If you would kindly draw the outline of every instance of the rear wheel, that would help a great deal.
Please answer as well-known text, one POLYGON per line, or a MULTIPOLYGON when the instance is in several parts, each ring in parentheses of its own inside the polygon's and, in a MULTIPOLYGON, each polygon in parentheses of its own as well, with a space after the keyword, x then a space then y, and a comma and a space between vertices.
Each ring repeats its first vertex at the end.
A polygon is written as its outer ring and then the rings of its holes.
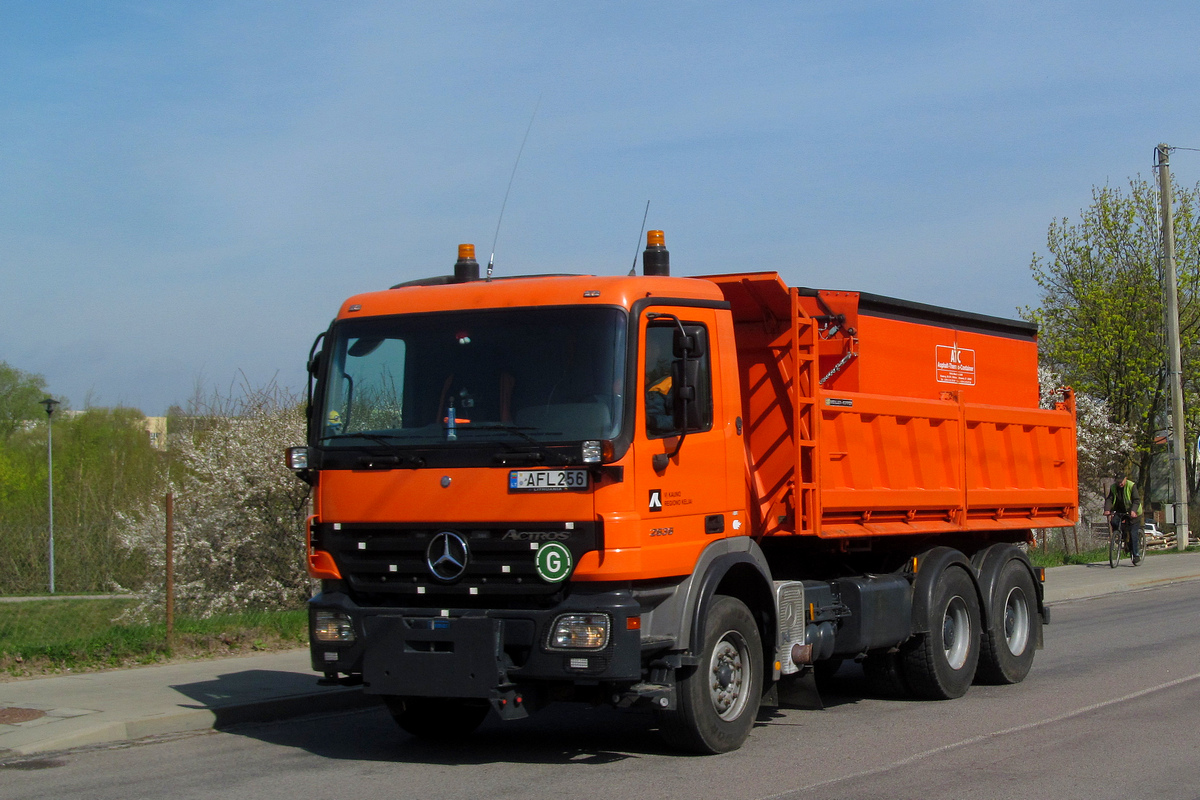
POLYGON ((1020 561, 1012 560, 1003 567, 997 580, 991 602, 989 617, 991 623, 983 638, 978 674, 982 682, 1011 685, 1024 679, 1032 666, 1042 619, 1037 611, 1034 583, 1027 569, 1020 561))
POLYGON ((665 739, 673 746, 694 752, 712 754, 735 750, 744 743, 757 716, 762 692, 763 657, 760 634, 754 619, 746 605, 735 598, 718 595, 713 598, 704 626, 704 638, 698 653, 700 664, 684 673, 678 680, 678 708, 660 713, 660 727, 665 739))
POLYGON ((917 636, 903 650, 904 677, 909 688, 919 696, 931 699, 952 699, 964 695, 973 681, 980 652, 980 616, 978 600, 973 581, 962 568, 949 567, 940 575, 925 620, 927 632, 917 636))
POLYGON ((384 701, 394 720, 405 731, 419 738, 441 741, 452 740, 472 733, 485 719, 490 707, 486 700, 478 699, 387 696, 384 701))

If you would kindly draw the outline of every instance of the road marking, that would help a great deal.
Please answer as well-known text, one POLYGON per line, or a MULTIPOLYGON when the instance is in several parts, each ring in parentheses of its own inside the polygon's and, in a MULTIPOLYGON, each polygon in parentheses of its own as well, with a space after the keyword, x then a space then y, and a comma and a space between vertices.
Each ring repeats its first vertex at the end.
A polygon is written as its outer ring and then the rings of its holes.
POLYGON ((1200 672, 1134 692, 1119 698, 1099 702, 1045 719, 979 735, 935 748, 898 760, 886 765, 835 778, 829 779, 783 792, 762 797, 756 800, 781 800, 788 798, 798 797, 803 793, 848 781, 880 774, 953 750, 1064 721, 1115 705, 1123 703, 1200 679, 1200 672))

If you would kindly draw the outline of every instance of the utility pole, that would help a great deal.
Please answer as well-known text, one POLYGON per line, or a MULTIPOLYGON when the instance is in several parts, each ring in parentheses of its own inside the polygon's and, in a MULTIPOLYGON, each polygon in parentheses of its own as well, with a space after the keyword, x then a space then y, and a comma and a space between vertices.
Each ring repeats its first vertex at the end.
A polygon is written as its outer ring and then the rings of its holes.
POLYGON ((49 532, 49 593, 53 595, 55 591, 54 525, 53 482, 52 435, 52 414, 60 401, 48 397, 39 402, 45 406, 48 419, 48 442, 47 446, 48 460, 48 510, 49 532))
POLYGON ((1186 421, 1183 407, 1181 354, 1172 206, 1172 188, 1169 164, 1169 146, 1163 142, 1156 147, 1161 210, 1165 303, 1171 408, 1170 453, 1172 481, 1174 493, 1174 517, 1178 551, 1186 550, 1189 542, 1188 513, 1188 501, 1189 489, 1186 466, 1185 433, 1186 421))
POLYGON ((165 585, 166 639, 168 653, 174 650, 174 549, 173 516, 173 491, 166 494, 165 502, 166 524, 165 555, 165 585))

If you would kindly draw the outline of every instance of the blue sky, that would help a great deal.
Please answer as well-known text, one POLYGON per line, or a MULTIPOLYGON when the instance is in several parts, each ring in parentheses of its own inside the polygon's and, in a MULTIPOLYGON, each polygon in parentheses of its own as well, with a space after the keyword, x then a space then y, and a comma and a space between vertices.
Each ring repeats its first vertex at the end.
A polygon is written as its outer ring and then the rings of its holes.
MULTIPOLYGON (((1096 185, 1151 177, 1155 143, 1200 148, 1200 4, 1189 2, 803 2, 678 3, 124 2, 0 2, 0 360, 46 377, 50 390, 74 406, 125 404, 158 415, 204 386, 277 381, 300 390, 308 347, 347 295, 450 270, 458 242, 474 242, 486 259, 518 148, 537 107, 499 233, 496 271, 622 273, 634 260, 645 203, 650 200, 649 227, 664 229, 675 275, 773 269, 794 285, 867 291, 1007 317, 1039 300, 1028 266, 1054 217, 1077 217, 1096 185)), ((1180 151, 1171 160, 1179 182, 1200 183, 1200 153, 1180 151)))

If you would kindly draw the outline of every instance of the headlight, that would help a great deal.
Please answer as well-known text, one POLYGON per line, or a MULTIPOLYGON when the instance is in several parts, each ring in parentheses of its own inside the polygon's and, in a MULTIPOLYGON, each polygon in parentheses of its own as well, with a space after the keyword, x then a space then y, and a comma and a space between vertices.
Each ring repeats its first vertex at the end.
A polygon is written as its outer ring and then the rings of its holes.
POLYGON ((316 610, 313 615, 313 637, 316 641, 324 643, 350 643, 357 640, 352 621, 348 615, 342 612, 327 610, 316 610))
POLYGON ((587 440, 582 442, 581 447, 581 459, 584 464, 592 464, 607 463, 613 460, 614 452, 614 446, 611 440, 587 440))
POLYGON ((549 649, 600 650, 607 646, 609 634, 609 620, 606 614, 593 613, 589 614, 571 614, 561 615, 555 619, 548 641, 549 649))
POLYGON ((597 440, 589 440, 582 443, 582 451, 581 456, 582 462, 587 464, 600 463, 602 455, 601 442, 597 440))
POLYGON ((286 449, 286 460, 288 468, 294 471, 301 471, 309 468, 310 461, 309 454, 309 448, 305 447, 292 447, 286 449))

